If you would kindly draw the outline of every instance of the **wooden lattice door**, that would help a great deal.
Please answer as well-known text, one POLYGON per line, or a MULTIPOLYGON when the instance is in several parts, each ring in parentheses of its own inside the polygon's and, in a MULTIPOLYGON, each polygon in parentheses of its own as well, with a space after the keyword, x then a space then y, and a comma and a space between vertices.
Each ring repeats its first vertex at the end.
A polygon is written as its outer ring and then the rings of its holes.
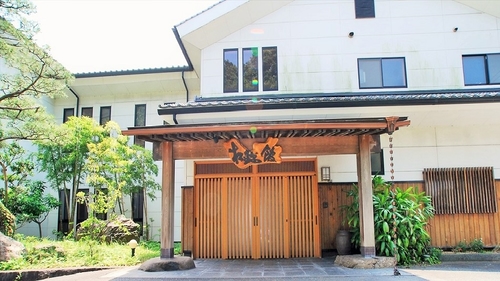
POLYGON ((197 175, 195 182, 195 241, 194 258, 220 258, 224 259, 314 257, 320 257, 320 240, 318 220, 318 192, 315 171, 306 173, 302 172, 292 172, 280 170, 273 173, 267 172, 259 173, 257 169, 251 168, 247 173, 216 175, 197 175))

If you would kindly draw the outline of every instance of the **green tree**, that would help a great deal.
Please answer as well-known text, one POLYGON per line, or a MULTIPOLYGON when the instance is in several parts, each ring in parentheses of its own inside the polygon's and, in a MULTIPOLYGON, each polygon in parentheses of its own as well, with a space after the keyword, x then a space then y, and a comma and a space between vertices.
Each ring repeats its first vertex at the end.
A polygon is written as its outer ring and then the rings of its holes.
POLYGON ((2 170, 2 177, 4 184, 4 192, 0 194, 0 198, 4 197, 3 198, 4 203, 7 204, 9 195, 8 191, 10 187, 14 187, 25 181, 28 177, 33 175, 34 163, 26 157, 26 151, 19 143, 15 142, 11 142, 0 147, 0 166, 2 170))
POLYGON ((39 47, 33 40, 33 36, 38 31, 35 24, 27 20, 25 16, 35 11, 34 7, 29 0, 1 0, 0 5, 0 117, 1 122, 0 131, 0 146, 9 140, 35 140, 49 138, 55 124, 52 115, 48 114, 42 104, 49 98, 64 96, 66 85, 74 78, 67 70, 50 56, 48 47, 39 47))
POLYGON ((123 189, 126 184, 125 175, 131 163, 131 156, 133 151, 128 144, 128 137, 122 135, 118 123, 109 120, 104 129, 113 136, 104 138, 101 142, 88 144, 89 152, 89 156, 85 164, 84 168, 87 174, 86 182, 94 188, 94 193, 89 194, 91 200, 87 200, 90 213, 94 212, 99 213, 106 213, 117 206, 120 214, 124 214, 124 208, 123 189))
POLYGON ((70 117, 68 121, 57 128, 59 136, 63 136, 50 141, 46 140, 36 142, 38 147, 38 151, 37 158, 40 171, 46 172, 46 177, 52 188, 65 191, 65 205, 67 210, 70 210, 68 218, 71 229, 76 230, 74 224, 76 212, 76 195, 79 189, 81 183, 83 183, 87 175, 87 170, 84 169, 84 165, 87 160, 89 153, 89 149, 88 144, 100 141, 110 135, 94 119, 87 117, 70 117))
MULTIPOLYGON (((130 216, 133 217, 134 207, 132 203, 132 199, 135 193, 142 193, 144 217, 143 218, 143 225, 147 225, 147 199, 155 199, 155 191, 160 190, 161 186, 157 183, 155 178, 158 174, 158 168, 153 159, 152 152, 136 145, 129 146, 128 137, 122 135, 119 126, 115 122, 111 121, 106 124, 105 130, 111 132, 115 136, 104 138, 101 142, 89 144, 89 156, 85 166, 87 174, 87 183, 94 188, 94 192, 87 195, 80 193, 79 195, 80 201, 86 203, 89 209, 89 214, 98 213, 106 213, 110 211, 121 214, 126 214, 125 203, 124 197, 129 195, 130 201, 130 216)), ((145 237, 148 238, 147 231, 145 237)))
MULTIPOLYGON (((22 169, 21 162, 14 161, 16 148, 11 144, 22 140, 30 140, 49 139, 53 137, 55 123, 52 115, 48 114, 42 104, 52 98, 64 96, 66 85, 74 78, 67 70, 50 56, 48 47, 39 47, 33 40, 33 36, 39 31, 35 23, 27 20, 26 16, 36 11, 30 0, 0 0, 0 144, 0 148, 4 148, 0 161, 3 173, 4 187, 4 201, 8 202, 8 191, 9 183, 12 179, 8 179, 8 170, 22 169), (17 167, 9 166, 13 163, 19 163, 17 167)), ((17 176, 13 173, 11 177, 17 176)))
POLYGON ((49 194, 45 194, 44 192, 46 188, 42 181, 34 181, 28 183, 27 187, 19 186, 13 188, 9 190, 11 200, 8 201, 7 208, 16 216, 17 229, 25 224, 33 222, 38 225, 39 233, 39 237, 42 238, 42 224, 46 219, 50 211, 60 206, 60 203, 58 199, 49 194))
POLYGON ((158 167, 154 162, 152 152, 142 147, 133 145, 132 147, 133 153, 130 154, 131 160, 129 167, 128 167, 124 178, 126 182, 123 192, 131 197, 131 218, 133 215, 135 206, 132 204, 132 200, 134 193, 142 193, 143 204, 143 227, 145 240, 149 239, 148 215, 148 204, 147 206, 148 198, 153 200, 156 199, 155 191, 161 190, 161 185, 157 182, 155 177, 158 175, 158 167))

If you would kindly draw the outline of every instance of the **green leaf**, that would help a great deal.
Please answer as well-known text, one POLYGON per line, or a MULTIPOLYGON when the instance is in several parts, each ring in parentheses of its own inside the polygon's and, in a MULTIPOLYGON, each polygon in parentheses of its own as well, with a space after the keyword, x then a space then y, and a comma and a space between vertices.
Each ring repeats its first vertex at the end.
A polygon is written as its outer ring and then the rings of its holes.
POLYGON ((384 221, 383 224, 383 229, 384 233, 388 233, 389 231, 389 227, 388 223, 384 221))

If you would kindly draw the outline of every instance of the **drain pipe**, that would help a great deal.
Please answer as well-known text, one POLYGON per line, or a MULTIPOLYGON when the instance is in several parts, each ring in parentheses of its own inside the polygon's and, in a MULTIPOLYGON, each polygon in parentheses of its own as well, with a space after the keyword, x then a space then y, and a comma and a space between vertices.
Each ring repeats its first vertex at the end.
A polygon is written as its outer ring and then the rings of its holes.
POLYGON ((68 88, 73 94, 76 98, 77 99, 76 106, 76 115, 74 116, 78 117, 79 116, 78 111, 79 113, 79 107, 80 99, 78 95, 76 93, 71 87, 67 86, 68 88))
MULTIPOLYGON (((186 81, 184 76, 185 72, 185 70, 182 70, 181 76, 184 87, 186 91, 186 103, 189 102, 189 89, 188 89, 186 81)), ((176 112, 174 115, 173 113, 173 118, 174 124, 178 124, 177 116, 176 112)))
POLYGON ((186 83, 184 75, 185 71, 186 70, 182 70, 182 79, 184 86, 186 90, 186 103, 189 102, 189 90, 186 83))

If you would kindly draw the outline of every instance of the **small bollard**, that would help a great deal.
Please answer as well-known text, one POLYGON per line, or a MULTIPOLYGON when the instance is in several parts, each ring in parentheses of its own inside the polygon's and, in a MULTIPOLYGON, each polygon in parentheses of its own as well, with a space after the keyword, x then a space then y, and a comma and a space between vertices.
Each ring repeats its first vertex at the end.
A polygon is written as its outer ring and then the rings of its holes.
POLYGON ((135 250, 138 244, 136 240, 134 239, 133 239, 129 241, 128 244, 131 249, 131 256, 134 257, 135 255, 135 250))

